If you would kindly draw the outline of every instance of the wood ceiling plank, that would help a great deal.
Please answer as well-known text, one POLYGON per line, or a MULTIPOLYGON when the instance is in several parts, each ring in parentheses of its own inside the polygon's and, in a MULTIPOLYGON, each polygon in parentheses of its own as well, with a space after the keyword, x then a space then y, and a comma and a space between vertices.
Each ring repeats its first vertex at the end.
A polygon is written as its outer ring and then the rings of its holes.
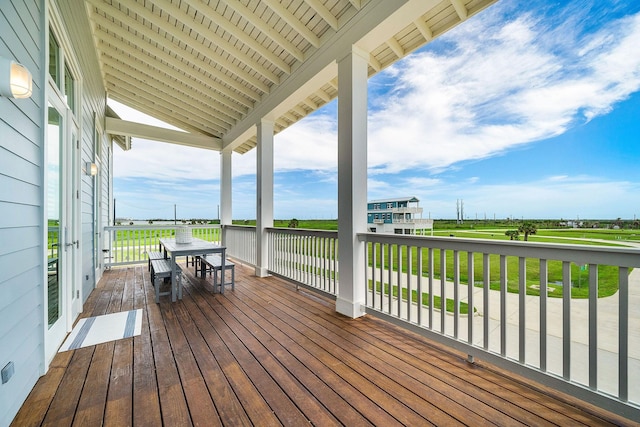
POLYGON ((197 94, 201 94, 211 99, 222 100, 218 102, 223 106, 221 110, 237 120, 246 113, 252 107, 252 103, 247 101, 240 103, 241 98, 238 98, 237 94, 227 88, 216 85, 209 79, 197 73, 193 73, 186 71, 178 71, 174 68, 165 66, 158 68, 159 63, 151 57, 118 39, 112 40, 103 40, 96 46, 98 50, 125 63, 131 61, 148 68, 150 73, 155 73, 160 77, 165 75, 171 79, 178 81, 182 84, 191 88, 191 91, 197 94), (221 98, 219 94, 225 95, 221 98))
POLYGON ((318 13, 323 20, 332 27, 334 31, 338 31, 338 19, 318 0, 304 0, 308 5, 318 13))
MULTIPOLYGON (((228 130, 235 122, 227 118, 227 122, 219 118, 226 116, 215 111, 210 104, 201 103, 195 99, 187 96, 184 93, 176 92, 175 85, 174 87, 158 82, 158 84, 154 86, 159 97, 168 102, 178 105, 179 100, 181 108, 206 122, 211 122, 221 132, 228 130), (214 112, 218 113, 215 115, 211 114, 214 112)), ((105 65, 110 69, 110 75, 138 86, 144 82, 144 79, 149 79, 153 77, 142 73, 137 73, 130 67, 126 67, 121 62, 112 63, 105 61, 105 65)))
POLYGON ((223 50, 231 56, 248 66, 257 73, 276 84, 280 82, 280 77, 266 68, 252 57, 224 38, 212 31, 205 25, 191 19, 189 15, 177 7, 169 3, 163 5, 163 9, 184 26, 193 30, 188 32, 180 31, 174 26, 169 26, 167 22, 163 20, 144 7, 134 2, 127 2, 126 5, 132 11, 152 23, 159 28, 169 33, 186 45, 196 49, 195 41, 204 48, 204 45, 194 36, 193 32, 200 36, 205 40, 211 41, 219 48, 223 50))
MULTIPOLYGON (((213 132, 206 132, 203 128, 202 124, 192 123, 189 118, 177 111, 166 108, 161 105, 157 105, 152 112, 153 116, 165 122, 185 131, 206 135, 213 136, 213 132)), ((107 87, 109 98, 121 102, 146 114, 149 114, 149 103, 153 101, 144 96, 139 96, 112 83, 107 82, 107 87)))
POLYGON ((140 91, 135 81, 132 81, 130 77, 122 76, 128 80, 120 79, 120 75, 110 75, 109 84, 113 87, 117 87, 118 93, 130 93, 137 98, 153 103, 155 109, 162 109, 180 119, 183 123, 188 123, 198 129, 198 133, 221 136, 227 128, 215 125, 195 109, 176 98, 172 99, 157 92, 150 94, 148 92, 140 91))
POLYGON ((276 0, 261 0, 266 4, 283 20, 317 49, 321 44, 320 39, 299 20, 276 0))
POLYGON ((304 53, 284 37, 277 31, 260 18, 238 0, 222 0, 227 6, 238 13, 252 25, 272 40, 277 43, 300 62, 304 61, 304 53))
MULTIPOLYGON (((194 9, 212 21, 216 25, 246 45, 252 50, 258 53, 267 60, 277 67, 286 74, 291 74, 291 66, 275 54, 256 41, 257 40, 246 33, 210 7, 201 3, 198 1, 182 0, 183 3, 194 9)), ((205 25, 199 26, 198 30, 204 37, 211 38, 211 32, 208 28, 205 33, 205 25)))
MULTIPOLYGON (((125 3, 129 11, 134 13, 173 37, 176 41, 166 40, 171 43, 178 44, 183 51, 186 46, 196 51, 205 58, 210 59, 240 78, 268 93, 270 91, 270 87, 235 65, 229 60, 215 54, 214 51, 204 46, 201 41, 189 34, 184 33, 144 7, 134 2, 125 3), (180 46, 177 41, 181 42, 185 46, 180 46)), ((280 81, 280 77, 265 68, 249 56, 241 52, 232 44, 216 35, 212 41, 228 54, 249 67, 265 79, 277 85, 280 81)), ((152 40, 158 40, 159 34, 155 31, 145 28, 143 24, 127 14, 114 7, 107 5, 99 0, 87 0, 106 14, 141 33, 152 40)), ((181 16, 186 20, 186 13, 180 11, 181 16)), ((194 22, 193 26, 199 27, 194 22)))

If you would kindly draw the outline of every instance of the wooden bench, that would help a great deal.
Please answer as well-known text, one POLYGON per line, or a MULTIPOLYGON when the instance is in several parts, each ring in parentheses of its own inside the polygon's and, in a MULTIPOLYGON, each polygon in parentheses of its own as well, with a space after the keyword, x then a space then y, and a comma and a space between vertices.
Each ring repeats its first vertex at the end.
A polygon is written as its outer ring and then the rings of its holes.
POLYGON ((156 251, 147 251, 148 261, 148 268, 150 272, 151 270, 151 261, 154 260, 158 260, 165 259, 164 255, 162 252, 156 251))
POLYGON ((177 292, 180 288, 182 284, 181 282, 182 278, 182 269, 176 264, 176 275, 177 289, 173 289, 173 285, 169 292, 161 292, 160 289, 161 285, 165 278, 171 279, 172 270, 170 261, 167 259, 161 258, 163 259, 156 259, 150 260, 151 266, 151 276, 153 285, 155 289, 155 302, 159 304, 159 296, 171 295, 172 301, 176 300, 174 292, 177 292))
MULTIPOLYGON (((220 286, 222 294, 224 291, 224 286, 229 284, 232 286, 232 290, 235 290, 235 264, 229 260, 225 260, 225 270, 231 270, 231 281, 226 283, 225 276, 225 272, 222 272, 222 259, 221 255, 209 255, 207 256, 201 256, 200 261, 200 269, 201 275, 204 279, 206 272, 213 273, 213 280, 214 292, 220 286), (218 283, 218 270, 221 274, 220 285, 218 283)), ((196 274, 197 276, 197 269, 196 274)))

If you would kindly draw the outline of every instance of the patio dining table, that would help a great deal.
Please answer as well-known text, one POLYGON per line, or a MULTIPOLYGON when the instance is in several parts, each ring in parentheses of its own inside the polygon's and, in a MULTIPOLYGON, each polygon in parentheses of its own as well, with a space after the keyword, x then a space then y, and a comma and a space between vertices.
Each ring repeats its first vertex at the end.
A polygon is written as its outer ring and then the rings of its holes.
MULTIPOLYGON (((170 253, 172 273, 171 277, 172 285, 172 290, 177 288, 176 267, 176 258, 180 256, 196 256, 217 253, 221 254, 222 271, 225 271, 226 247, 211 242, 196 238, 187 243, 178 243, 175 238, 161 238, 159 241, 160 250, 163 251, 166 259, 170 253)), ((175 302, 175 297, 177 293, 178 299, 182 299, 182 286, 180 286, 176 292, 172 292, 172 302, 175 302)), ((224 285, 219 292, 224 293, 224 285)))

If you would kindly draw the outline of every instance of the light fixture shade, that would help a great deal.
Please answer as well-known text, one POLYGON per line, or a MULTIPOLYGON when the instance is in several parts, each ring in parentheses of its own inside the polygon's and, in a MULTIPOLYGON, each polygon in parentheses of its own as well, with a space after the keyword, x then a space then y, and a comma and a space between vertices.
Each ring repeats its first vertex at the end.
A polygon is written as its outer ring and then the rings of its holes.
POLYGON ((98 169, 97 164, 91 162, 87 162, 86 165, 86 171, 85 173, 90 176, 94 176, 97 175, 98 171, 98 169))
POLYGON ((28 69, 22 65, 12 60, 2 57, 0 57, 0 95, 17 98, 29 98, 32 94, 32 76, 28 69))

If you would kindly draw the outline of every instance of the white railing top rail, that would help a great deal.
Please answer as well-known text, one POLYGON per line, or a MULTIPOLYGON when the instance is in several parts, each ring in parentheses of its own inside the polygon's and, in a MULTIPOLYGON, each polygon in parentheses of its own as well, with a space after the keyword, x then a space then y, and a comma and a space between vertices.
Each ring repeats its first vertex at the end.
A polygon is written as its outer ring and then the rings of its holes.
POLYGON ((361 241, 398 245, 404 245, 429 248, 430 247, 448 250, 456 250, 466 252, 471 252, 544 259, 569 261, 581 264, 587 264, 591 263, 627 267, 640 267, 640 248, 594 245, 584 245, 519 241, 501 241, 481 239, 403 235, 372 233, 359 233, 358 236, 361 241))
POLYGON ((338 232, 334 230, 325 230, 309 229, 287 228, 277 228, 266 228, 267 232, 272 233, 288 234, 305 236, 322 237, 333 238, 337 238, 338 232))
POLYGON ((121 225, 109 225, 104 227, 104 231, 125 230, 138 230, 169 229, 174 229, 180 227, 186 227, 190 228, 199 229, 212 228, 210 229, 220 228, 220 224, 140 224, 134 225, 125 224, 121 225))

